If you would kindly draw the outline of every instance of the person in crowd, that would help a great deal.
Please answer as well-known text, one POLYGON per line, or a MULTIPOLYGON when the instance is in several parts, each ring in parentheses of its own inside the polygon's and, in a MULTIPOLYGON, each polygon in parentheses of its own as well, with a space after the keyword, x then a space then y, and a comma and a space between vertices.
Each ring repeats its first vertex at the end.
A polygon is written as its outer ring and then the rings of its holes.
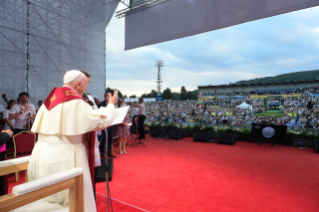
POLYGON ((136 106, 137 102, 134 102, 132 107, 130 108, 131 112, 132 122, 133 124, 132 128, 132 132, 133 134, 137 133, 136 131, 137 123, 135 122, 135 118, 138 117, 139 113, 139 109, 138 107, 134 107, 135 104, 136 106))
POLYGON ((132 106, 137 107, 139 108, 138 125, 139 136, 138 139, 145 139, 145 131, 144 127, 145 115, 145 104, 143 102, 143 98, 140 98, 139 100, 139 104, 135 104, 132 106))
MULTIPOLYGON (((122 124, 119 124, 115 126, 115 129, 114 136, 119 138, 119 142, 118 149, 119 154, 127 153, 126 148, 127 139, 130 134, 129 130, 129 126, 130 120, 128 114, 127 114, 124 119, 122 124)), ((124 101, 119 101, 118 104, 118 108, 123 107, 125 106, 124 101)))
MULTIPOLYGON (((109 93, 109 101, 107 107, 102 107, 98 110, 94 110, 92 106, 85 101, 82 97, 89 86, 90 79, 89 75, 77 70, 66 71, 63 80, 64 86, 60 88, 54 88, 44 102, 43 106, 39 110, 32 128, 32 132, 38 133, 38 140, 33 150, 30 160, 28 170, 28 179, 31 181, 65 171, 77 167, 83 168, 84 188, 83 200, 84 206, 84 212, 96 212, 96 206, 94 196, 92 179, 94 168, 95 154, 88 154, 95 147, 92 143, 95 139, 93 131, 104 129, 115 119, 115 105, 117 101, 117 91, 115 91, 113 96, 109 93), (93 158, 93 164, 91 163, 93 158)), ((56 204, 67 205, 69 189, 53 194, 42 199, 48 204, 52 203, 56 204)))
POLYGON ((95 103, 97 106, 101 103, 99 99, 95 98, 94 99, 95 103))
POLYGON ((19 102, 21 103, 13 105, 10 111, 9 119, 11 120, 15 119, 14 131, 14 135, 24 130, 30 130, 31 128, 31 124, 34 119, 36 115, 35 108, 33 105, 28 103, 29 98, 29 94, 27 92, 23 92, 19 94, 19 102))
POLYGON ((16 103, 16 101, 12 99, 8 101, 6 110, 5 111, 3 117, 5 121, 5 123, 4 130, 5 130, 9 129, 13 131, 14 130, 15 120, 16 119, 10 119, 9 116, 11 109, 16 103))
POLYGON ((0 117, 2 117, 5 110, 4 106, 1 104, 0 105, 0 117))
MULTIPOLYGON (((107 140, 107 157, 117 158, 116 157, 116 156, 112 154, 113 141, 114 133, 114 126, 108 126, 106 130, 107 131, 107 135, 106 135, 104 130, 102 130, 102 133, 100 137, 99 135, 99 140, 100 144, 99 149, 100 147, 100 153, 102 157, 104 157, 106 149, 106 138, 107 140)), ((101 102, 98 106, 99 108, 108 106, 110 95, 109 93, 105 93, 104 97, 104 101, 101 102)))
MULTIPOLYGON (((1 161, 5 160, 6 146, 7 143, 10 142, 11 136, 12 138, 13 132, 9 129, 5 130, 4 129, 1 133, 0 131, 0 161, 1 161)), ((0 176, 0 196, 4 195, 8 193, 8 183, 6 179, 6 176, 0 176)))
POLYGON ((36 110, 36 114, 42 105, 44 103, 42 102, 44 101, 40 100, 38 102, 38 109, 36 110))

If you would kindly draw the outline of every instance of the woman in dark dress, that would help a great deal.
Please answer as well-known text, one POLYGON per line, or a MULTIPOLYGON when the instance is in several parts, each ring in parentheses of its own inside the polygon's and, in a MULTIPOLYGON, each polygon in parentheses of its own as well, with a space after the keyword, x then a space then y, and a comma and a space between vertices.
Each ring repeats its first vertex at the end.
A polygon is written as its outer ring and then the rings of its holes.
MULTIPOLYGON (((125 119, 124 117, 123 123, 115 126, 115 130, 114 135, 115 137, 119 137, 119 150, 118 148, 119 154, 127 153, 126 149, 126 144, 128 136, 130 135, 128 123, 129 125, 130 121, 128 114, 126 114, 125 119)), ((122 107, 124 106, 124 102, 123 101, 119 101, 118 103, 118 107, 122 107)))
MULTIPOLYGON (((8 129, 9 130, 3 130, 0 134, 0 161, 6 160, 5 159, 6 147, 6 143, 10 142, 10 138, 12 137, 13 133, 12 131, 8 129)), ((5 181, 5 176, 0 176, 0 196, 7 194, 8 190, 8 182, 5 181)))

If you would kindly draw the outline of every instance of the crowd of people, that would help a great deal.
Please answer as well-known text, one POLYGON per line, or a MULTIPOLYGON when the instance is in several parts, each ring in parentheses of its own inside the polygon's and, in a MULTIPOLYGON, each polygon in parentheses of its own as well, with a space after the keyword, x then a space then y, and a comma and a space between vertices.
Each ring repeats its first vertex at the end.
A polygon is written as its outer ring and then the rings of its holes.
POLYGON ((240 92, 236 91, 235 91, 231 93, 219 93, 216 95, 217 94, 207 93, 202 93, 201 96, 225 96, 229 97, 240 96, 248 96, 252 94, 262 95, 275 94, 319 94, 319 88, 317 85, 316 87, 312 87, 296 88, 277 89, 273 89, 257 90, 249 93, 241 91, 240 92))
POLYGON ((239 125, 248 126, 254 124, 286 125, 290 129, 299 130, 308 128, 309 129, 319 129, 319 102, 317 98, 313 98, 303 95, 302 97, 292 98, 288 98, 284 100, 284 105, 279 107, 278 116, 270 115, 259 115, 266 111, 263 99, 250 99, 250 98, 238 100, 225 100, 217 99, 205 101, 199 103, 196 101, 173 101, 146 103, 146 110, 147 122, 189 124, 200 124, 223 125, 239 125), (244 102, 252 106, 252 109, 240 109, 236 107, 243 103, 244 102))
POLYGON ((319 94, 319 88, 318 86, 316 87, 310 87, 298 88, 294 88, 294 90, 290 93, 299 94, 305 94, 309 93, 314 94, 319 94))
MULTIPOLYGON (((280 117, 258 115, 266 110, 264 106, 264 99, 215 99, 198 102, 197 100, 177 101, 151 102, 144 103, 139 101, 142 107, 140 111, 138 103, 125 103, 123 99, 119 99, 117 107, 122 107, 127 104, 131 106, 129 114, 130 117, 126 117, 123 124, 107 128, 108 137, 108 155, 115 157, 112 153, 112 137, 119 137, 119 149, 118 153, 122 154, 127 152, 125 148, 127 142, 127 138, 130 134, 129 127, 133 124, 131 131, 134 132, 137 127, 134 118, 144 114, 147 122, 190 124, 234 125, 243 125, 247 126, 253 123, 262 123, 278 125, 286 125, 290 128, 299 129, 306 128, 319 129, 319 103, 318 98, 302 95, 301 97, 287 98, 284 101, 284 105, 280 107, 279 113, 283 113, 280 117), (244 102, 252 106, 252 109, 240 109, 236 107, 244 102)), ((7 102, 7 107, 0 106, 0 112, 5 122, 4 126, 4 130, 12 130, 15 134, 28 129, 28 122, 35 118, 37 110, 34 105, 28 103, 29 93, 22 92, 17 100, 11 99, 7 102)), ((99 136, 100 146, 100 150, 103 156, 105 147, 105 133, 102 132, 99 136)), ((99 107, 107 105, 108 97, 106 94, 103 101, 91 97, 95 104, 99 107)), ((298 90, 295 92, 302 92, 306 91, 317 92, 319 87, 312 87, 298 90)), ((139 139, 145 139, 145 133, 144 131, 140 133, 139 139)), ((41 99, 38 103, 38 109, 44 103, 41 99)), ((144 124, 144 119, 139 121, 144 124)), ((139 129, 145 128, 141 125, 139 129)))

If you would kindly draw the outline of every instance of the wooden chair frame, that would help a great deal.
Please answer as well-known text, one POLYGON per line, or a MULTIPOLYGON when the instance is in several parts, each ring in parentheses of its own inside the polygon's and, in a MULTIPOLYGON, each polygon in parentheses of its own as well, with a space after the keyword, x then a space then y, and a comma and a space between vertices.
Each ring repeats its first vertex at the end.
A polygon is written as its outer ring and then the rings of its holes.
MULTIPOLYGON (((48 196, 64 190, 70 188, 69 197, 70 201, 69 206, 69 212, 83 212, 83 204, 84 200, 83 187, 83 174, 79 175, 72 178, 67 179, 58 183, 44 187, 39 189, 22 195, 16 196, 15 194, 11 193, 0 197, 0 212, 8 212, 15 209, 23 206, 48 196)), ((6 167, 0 168, 0 176, 6 175, 12 173, 20 171, 27 170, 29 162, 24 163, 6 167)))
MULTIPOLYGON (((19 135, 20 134, 26 133, 30 133, 34 135, 35 136, 34 139, 34 146, 35 144, 36 138, 36 134, 30 131, 29 131, 23 130, 25 131, 22 131, 14 135, 13 137, 14 151, 13 156, 15 159, 17 155, 16 151, 16 147, 15 136, 19 135)), ((15 177, 17 183, 19 180, 19 171, 17 172, 15 172, 15 177)))

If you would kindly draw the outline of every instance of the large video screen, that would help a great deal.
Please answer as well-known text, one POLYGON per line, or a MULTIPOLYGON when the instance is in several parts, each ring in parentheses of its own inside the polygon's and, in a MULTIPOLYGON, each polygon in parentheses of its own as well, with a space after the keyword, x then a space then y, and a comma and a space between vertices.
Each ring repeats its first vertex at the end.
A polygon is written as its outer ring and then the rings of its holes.
POLYGON ((287 126, 267 125, 261 125, 253 124, 252 127, 251 135, 251 139, 261 141, 269 141, 279 143, 286 143, 287 141, 287 126))

